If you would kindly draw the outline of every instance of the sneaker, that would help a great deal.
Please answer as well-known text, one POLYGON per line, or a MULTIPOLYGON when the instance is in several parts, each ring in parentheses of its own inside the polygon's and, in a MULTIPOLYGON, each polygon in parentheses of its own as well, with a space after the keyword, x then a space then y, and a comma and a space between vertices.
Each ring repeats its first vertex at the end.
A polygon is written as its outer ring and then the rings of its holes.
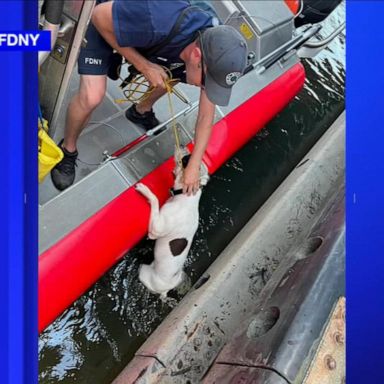
POLYGON ((58 146, 63 150, 64 156, 61 162, 59 163, 52 169, 51 174, 52 181, 54 185, 58 190, 62 191, 64 190, 73 184, 75 177, 75 169, 78 152, 70 152, 65 149, 62 145, 64 140, 61 140, 58 146))
POLYGON ((145 114, 141 114, 136 110, 136 106, 134 103, 125 113, 126 118, 132 122, 147 130, 154 128, 160 124, 159 120, 156 117, 153 111, 153 110, 143 113, 145 114))

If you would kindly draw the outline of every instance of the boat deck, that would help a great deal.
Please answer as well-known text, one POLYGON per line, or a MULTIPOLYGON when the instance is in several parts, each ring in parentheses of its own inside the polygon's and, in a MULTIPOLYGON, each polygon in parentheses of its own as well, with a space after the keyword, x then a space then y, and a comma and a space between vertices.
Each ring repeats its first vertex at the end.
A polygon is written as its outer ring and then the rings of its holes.
MULTIPOLYGON (((125 98, 120 88, 121 80, 113 81, 108 78, 107 87, 107 94, 102 103, 94 112, 89 123, 81 135, 78 141, 78 146, 79 156, 77 164, 75 184, 94 171, 99 167, 103 160, 105 151, 110 154, 126 145, 145 133, 145 130, 129 121, 125 116, 125 111, 132 105, 130 102, 122 103, 115 102, 115 100, 125 98)), ((39 204, 43 205, 61 193, 54 186, 49 175, 45 180, 39 185, 39 204)), ((166 95, 160 99, 154 106, 154 112, 161 123, 167 120, 171 117, 169 107, 168 99, 166 95)), ((197 102, 199 95, 199 89, 185 84, 180 84, 176 86, 189 98, 191 102, 197 102)), ((67 104, 77 91, 79 83, 79 76, 76 68, 72 75, 66 98, 67 104)), ((65 126, 65 118, 59 118, 54 140, 57 142, 62 139, 65 126)), ((172 97, 174 111, 175 115, 189 106, 173 95, 172 97)))

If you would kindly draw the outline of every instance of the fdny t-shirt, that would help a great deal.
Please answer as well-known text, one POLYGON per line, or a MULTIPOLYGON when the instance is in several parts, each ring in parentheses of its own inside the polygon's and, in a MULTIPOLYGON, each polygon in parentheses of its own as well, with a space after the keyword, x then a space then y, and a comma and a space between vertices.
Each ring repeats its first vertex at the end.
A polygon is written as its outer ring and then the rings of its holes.
MULTIPOLYGON (((189 1, 185 0, 114 0, 112 9, 113 15, 114 31, 119 45, 123 47, 134 47, 145 54, 145 51, 159 44, 167 38, 182 11, 191 5, 189 1)), ((179 56, 183 49, 195 39, 197 31, 213 26, 213 22, 211 14, 201 9, 187 13, 183 20, 177 33, 166 46, 157 51, 155 55, 165 58, 170 61, 179 61, 179 56)))

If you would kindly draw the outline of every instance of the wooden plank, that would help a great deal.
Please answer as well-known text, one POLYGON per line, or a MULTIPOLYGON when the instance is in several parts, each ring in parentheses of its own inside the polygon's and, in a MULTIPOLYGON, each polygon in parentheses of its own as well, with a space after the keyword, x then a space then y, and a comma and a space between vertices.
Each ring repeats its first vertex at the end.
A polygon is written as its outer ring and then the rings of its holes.
POLYGON ((325 331, 314 358, 308 370, 306 377, 303 382, 303 384, 345 384, 345 297, 341 297, 338 301, 325 331))

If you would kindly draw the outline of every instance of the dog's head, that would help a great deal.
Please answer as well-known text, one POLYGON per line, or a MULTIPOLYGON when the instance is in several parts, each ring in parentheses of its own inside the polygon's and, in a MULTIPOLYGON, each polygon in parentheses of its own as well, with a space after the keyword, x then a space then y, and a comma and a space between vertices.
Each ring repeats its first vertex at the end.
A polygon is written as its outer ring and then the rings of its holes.
MULTIPOLYGON (((174 185, 174 189, 178 189, 182 188, 183 182, 183 171, 187 166, 191 155, 187 147, 177 147, 176 145, 174 154, 175 166, 174 171, 173 171, 175 179, 174 185)), ((209 179, 208 169, 203 162, 200 167, 200 186, 204 186, 208 183, 209 179)))

